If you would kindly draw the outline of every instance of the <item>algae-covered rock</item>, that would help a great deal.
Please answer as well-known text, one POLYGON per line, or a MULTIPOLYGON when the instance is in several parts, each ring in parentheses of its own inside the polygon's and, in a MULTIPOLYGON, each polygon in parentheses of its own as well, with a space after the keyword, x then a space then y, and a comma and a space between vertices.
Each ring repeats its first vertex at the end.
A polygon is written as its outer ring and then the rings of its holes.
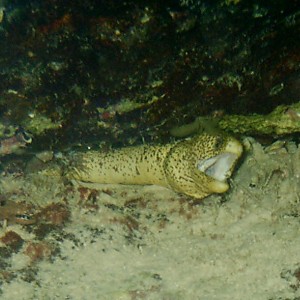
POLYGON ((45 115, 42 114, 36 111, 30 114, 29 114, 27 118, 25 118, 22 122, 22 126, 35 135, 39 135, 43 133, 47 130, 53 129, 57 129, 61 127, 61 122, 55 122, 45 115))
POLYGON ((271 135, 276 136, 300 132, 300 102, 299 102, 289 106, 283 105, 277 107, 270 113, 266 115, 252 114, 254 115, 226 115, 221 118, 217 119, 206 117, 199 117, 192 123, 178 127, 172 128, 170 132, 173 136, 182 137, 197 133, 204 131, 224 130, 224 131, 237 134, 258 135, 271 135))

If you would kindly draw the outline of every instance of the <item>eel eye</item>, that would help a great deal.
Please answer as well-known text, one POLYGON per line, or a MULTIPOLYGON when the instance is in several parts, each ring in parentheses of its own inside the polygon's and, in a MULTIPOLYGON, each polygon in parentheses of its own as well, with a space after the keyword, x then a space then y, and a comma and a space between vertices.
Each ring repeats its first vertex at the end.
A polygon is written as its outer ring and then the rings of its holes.
POLYGON ((218 149, 222 146, 223 142, 223 138, 219 136, 217 138, 216 136, 215 144, 214 145, 214 149, 216 150, 220 150, 218 149))

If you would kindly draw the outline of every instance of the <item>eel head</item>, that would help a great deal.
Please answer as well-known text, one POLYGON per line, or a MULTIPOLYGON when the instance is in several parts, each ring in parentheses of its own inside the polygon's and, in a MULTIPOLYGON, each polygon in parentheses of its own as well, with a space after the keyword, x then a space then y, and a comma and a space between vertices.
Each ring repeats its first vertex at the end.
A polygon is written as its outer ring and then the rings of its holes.
POLYGON ((202 134, 194 137, 189 140, 183 140, 173 147, 166 159, 164 167, 168 184, 174 190, 196 198, 201 199, 213 193, 225 193, 229 188, 227 180, 231 175, 236 164, 243 151, 242 146, 236 139, 228 136, 220 135, 202 134))

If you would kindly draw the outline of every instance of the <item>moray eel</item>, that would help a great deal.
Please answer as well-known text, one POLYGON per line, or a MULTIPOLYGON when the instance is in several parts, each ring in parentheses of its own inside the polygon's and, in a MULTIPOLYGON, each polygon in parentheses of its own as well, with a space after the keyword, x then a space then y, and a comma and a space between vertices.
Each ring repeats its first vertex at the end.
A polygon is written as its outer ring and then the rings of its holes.
POLYGON ((231 137, 226 137, 214 135, 202 134, 189 139, 176 142, 164 145, 144 145, 113 150, 106 153, 95 151, 90 151, 83 153, 77 153, 73 154, 69 162, 69 167, 65 174, 68 178, 87 182, 102 183, 133 184, 146 185, 150 184, 163 186, 173 190, 196 198, 201 199, 213 193, 223 193, 227 191, 229 186, 226 180, 230 177, 238 159, 242 153, 242 146, 238 141, 231 137))

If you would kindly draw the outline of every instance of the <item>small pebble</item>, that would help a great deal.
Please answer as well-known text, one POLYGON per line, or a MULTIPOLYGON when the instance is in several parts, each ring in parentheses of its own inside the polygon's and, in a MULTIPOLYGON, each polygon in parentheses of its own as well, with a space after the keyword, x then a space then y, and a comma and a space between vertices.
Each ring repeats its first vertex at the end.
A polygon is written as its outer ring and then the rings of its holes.
POLYGON ((40 160, 45 163, 52 160, 54 156, 54 155, 53 151, 51 151, 45 150, 47 151, 43 151, 36 154, 36 157, 40 160))

